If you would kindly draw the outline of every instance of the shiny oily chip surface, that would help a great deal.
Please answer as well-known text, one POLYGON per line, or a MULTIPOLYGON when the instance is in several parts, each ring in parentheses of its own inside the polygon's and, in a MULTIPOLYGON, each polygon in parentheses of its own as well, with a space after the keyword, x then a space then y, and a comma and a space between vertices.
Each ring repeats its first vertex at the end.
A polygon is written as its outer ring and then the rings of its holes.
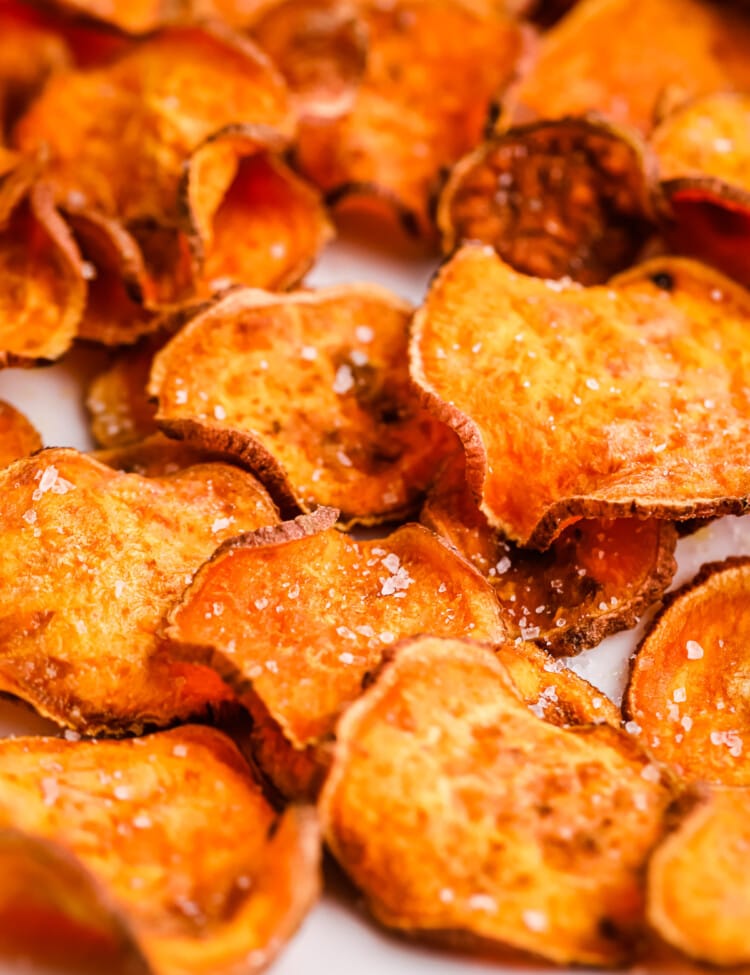
POLYGON ((361 694, 363 680, 379 666, 386 648, 397 639, 427 631, 447 636, 463 636, 494 643, 502 642, 505 633, 500 610, 491 588, 472 567, 420 525, 405 525, 385 538, 362 542, 332 528, 337 512, 320 508, 316 513, 239 537, 221 548, 201 569, 170 617, 169 638, 185 645, 186 656, 212 663, 240 695, 250 689, 258 695, 291 744, 300 749, 331 736, 337 716, 361 694))
POLYGON ((232 697, 211 670, 174 661, 159 653, 163 618, 188 584, 193 574, 222 541, 244 530, 275 523, 278 513, 265 492, 251 475, 227 465, 202 465, 159 480, 117 472, 72 449, 49 449, 0 471, 2 549, 0 558, 0 688, 29 702, 41 713, 66 726, 85 733, 121 733, 202 714, 232 697))
POLYGON ((94 451, 90 455, 99 462, 117 470, 146 477, 165 477, 195 465, 227 461, 226 456, 207 451, 181 441, 175 441, 158 432, 141 440, 121 446, 115 446, 94 451))
POLYGON ((746 649, 750 638, 750 614, 747 609, 750 590, 750 559, 735 558, 705 566, 694 580, 679 591, 652 624, 634 657, 624 708, 640 730, 639 739, 658 760, 674 766, 683 777, 737 786, 750 786, 750 722, 747 717, 746 649))
POLYGON ((416 508, 434 472, 448 431, 423 409, 410 384, 407 366, 407 329, 411 307, 385 290, 371 285, 349 285, 281 296, 246 289, 233 292, 194 317, 155 358, 148 392, 158 399, 157 423, 168 433, 206 447, 233 453, 255 470, 271 491, 288 505, 308 510, 319 504, 340 507, 347 522, 373 523, 403 516, 416 508))
POLYGON ((514 76, 524 50, 523 32, 516 21, 495 9, 448 0, 388 0, 384 3, 365 0, 354 5, 367 33, 367 61, 352 104, 345 113, 329 118, 303 118, 295 154, 300 170, 325 191, 330 202, 366 203, 398 218, 409 232, 430 236, 434 234, 430 205, 441 184, 443 168, 452 164, 480 141, 489 109, 514 76))
POLYGON ((614 122, 648 133, 652 129, 661 99, 675 92, 689 96, 725 89, 750 89, 750 61, 746 56, 750 41, 750 17, 746 10, 708 0, 582 0, 542 39, 538 57, 512 95, 512 110, 517 122, 535 118, 550 119, 595 112, 614 122))
POLYGON ((36 923, 37 940, 43 924, 46 939, 59 938, 59 957, 67 955, 66 922, 74 925, 70 938, 113 943, 121 957, 135 951, 142 961, 137 971, 154 975, 246 975, 263 970, 290 937, 318 896, 318 828, 312 810, 293 807, 280 817, 268 803, 240 753, 228 737, 207 727, 186 726, 137 740, 88 742, 41 738, 4 739, 0 744, 0 914, 5 928, 36 923))
POLYGON ((178 190, 184 162, 206 138, 225 126, 237 123, 266 124, 290 135, 294 123, 284 82, 263 54, 251 42, 219 26, 166 29, 141 42, 112 63, 95 69, 66 72, 55 76, 15 127, 15 144, 24 151, 33 152, 44 146, 49 158, 47 173, 58 199, 95 209, 126 222, 147 219, 172 223, 178 218, 178 190))
POLYGON ((652 134, 651 143, 658 159, 661 190, 670 206, 664 222, 663 232, 668 243, 677 252, 689 254, 710 263, 746 284, 750 284, 750 94, 720 92, 697 98, 678 108, 664 119, 652 134))
POLYGON ((665 940, 688 956, 713 966, 736 966, 750 963, 750 946, 747 935, 750 918, 750 894, 748 890, 746 869, 747 851, 750 846, 750 792, 745 788, 715 788, 702 795, 657 849, 650 862, 648 874, 648 915, 650 923, 665 940))
POLYGON ((431 488, 419 520, 453 545, 491 582, 501 604, 509 633, 535 643, 554 655, 570 655, 597 644, 606 636, 634 625, 643 611, 660 597, 670 583, 676 567, 674 552, 678 534, 671 523, 654 519, 581 519, 563 530, 544 553, 521 548, 506 539, 501 532, 491 527, 466 484, 464 459, 458 458, 448 460, 431 488))
POLYGON ((282 159, 286 139, 269 126, 233 126, 212 136, 192 154, 183 175, 182 196, 184 210, 188 215, 188 230, 192 245, 198 294, 211 294, 236 284, 281 291, 299 282, 332 234, 319 193, 292 172, 282 159))
POLYGON ((0 175, 0 366, 32 365, 39 361, 58 359, 71 346, 84 311, 86 288, 81 257, 72 235, 54 205, 52 194, 47 186, 37 182, 33 165, 20 162, 0 175))
POLYGON ((663 832, 662 818, 670 797, 657 772, 626 734, 605 725, 565 730, 537 718, 518 695, 506 671, 490 649, 464 642, 423 637, 400 645, 391 664, 340 721, 333 765, 319 804, 325 836, 333 853, 362 892, 378 921, 409 932, 477 942, 486 949, 520 948, 561 964, 618 964, 634 955, 644 928, 644 869, 647 856, 663 832))
POLYGON ((649 158, 635 136, 592 118, 569 118, 516 127, 487 141, 455 165, 440 198, 437 217, 444 253, 451 253, 459 243, 474 240, 492 245, 506 262, 520 271, 546 278, 568 277, 585 284, 601 283, 633 262, 651 230, 649 158))
POLYGON ((544 549, 567 525, 580 518, 653 517, 678 520, 746 511, 750 489, 748 459, 750 396, 745 380, 750 366, 750 293, 722 275, 687 259, 657 258, 622 274, 605 286, 588 288, 523 276, 508 268, 490 248, 473 245, 464 248, 440 270, 412 327, 411 372, 435 416, 454 427, 465 447, 468 482, 489 522, 516 542, 544 549))

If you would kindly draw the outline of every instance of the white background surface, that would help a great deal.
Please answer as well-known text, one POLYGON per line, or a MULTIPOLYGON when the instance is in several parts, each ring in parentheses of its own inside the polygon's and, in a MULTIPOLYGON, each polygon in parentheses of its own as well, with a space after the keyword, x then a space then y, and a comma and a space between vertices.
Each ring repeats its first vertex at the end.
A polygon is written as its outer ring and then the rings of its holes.
MULTIPOLYGON (((416 946, 386 934, 367 921, 351 889, 334 877, 333 889, 311 915, 298 935, 273 967, 270 975, 480 975, 487 973, 523 972, 529 975, 556 970, 540 965, 506 967, 501 963, 462 956, 416 946)), ((62 364, 42 370, 0 372, 0 396, 23 410, 41 431, 47 446, 91 447, 83 401, 83 385, 104 360, 96 350, 77 350, 62 364)), ((356 240, 350 239, 332 244, 306 283, 317 285, 355 281, 375 281, 418 303, 438 262, 402 248, 397 252, 369 247, 366 231, 356 240)), ((750 554, 750 516, 743 518, 726 518, 679 542, 677 585, 690 578, 703 562, 722 558, 729 554, 750 554)), ((601 646, 578 657, 573 667, 616 699, 621 692, 629 657, 641 631, 637 629, 606 640, 601 646)), ((55 733, 55 727, 18 706, 0 701, 0 733, 55 733)), ((657 971, 677 975, 674 961, 658 968, 655 964, 637 968, 638 973, 657 971)), ((0 975, 31 969, 0 966, 0 975)))

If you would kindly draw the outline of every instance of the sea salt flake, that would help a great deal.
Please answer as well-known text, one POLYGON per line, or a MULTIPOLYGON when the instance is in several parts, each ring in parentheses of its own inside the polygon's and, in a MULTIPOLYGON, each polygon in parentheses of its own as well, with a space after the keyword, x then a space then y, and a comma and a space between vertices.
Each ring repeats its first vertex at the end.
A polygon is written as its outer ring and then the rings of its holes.
POLYGON ((363 343, 369 343, 374 339, 375 335, 374 330, 368 326, 357 326, 355 333, 357 340, 363 343))
POLYGON ((215 534, 229 527, 234 519, 231 517, 217 517, 212 524, 211 529, 212 533, 215 534))
POLYGON ((467 897, 467 905, 470 910, 482 911, 488 913, 497 913, 497 904, 494 898, 486 894, 481 893, 477 893, 467 897))
POLYGON ((680 687, 674 689, 673 695, 673 699, 675 703, 684 703, 687 699, 687 695, 685 687, 680 687))
POLYGON ((703 658, 704 654, 704 650, 700 644, 693 640, 688 640, 686 643, 686 648, 687 658, 691 660, 695 660, 703 658))
POLYGON ((139 813, 132 819, 133 826, 137 829, 149 829, 153 824, 151 818, 145 813, 139 813))
POLYGON ((338 394, 342 395, 350 391, 354 385, 354 377, 350 366, 345 363, 338 367, 334 380, 333 391, 338 394))
POLYGON ((542 932, 547 930, 549 926, 549 922, 546 912, 539 910, 526 910, 522 912, 522 919, 525 926, 530 930, 536 932, 542 932))

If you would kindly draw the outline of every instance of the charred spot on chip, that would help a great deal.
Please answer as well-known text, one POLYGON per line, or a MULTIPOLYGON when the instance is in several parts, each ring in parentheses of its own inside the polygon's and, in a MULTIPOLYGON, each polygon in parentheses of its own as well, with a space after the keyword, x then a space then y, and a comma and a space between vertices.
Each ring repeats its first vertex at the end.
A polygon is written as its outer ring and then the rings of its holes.
POLYGON ((318 803, 326 838, 333 854, 362 893, 379 923, 429 939, 450 932, 488 952, 517 948, 559 964, 623 964, 633 957, 645 929, 644 871, 649 853, 665 831, 664 815, 671 797, 663 782, 642 775, 650 761, 623 731, 604 725, 564 729, 538 718, 520 697, 507 670, 488 647, 461 641, 423 637, 401 643, 377 680, 339 721, 333 764, 318 803))
POLYGON ((650 276, 651 281, 660 289, 669 292, 673 291, 675 283, 673 276, 667 272, 661 271, 650 276))
POLYGON ((546 278, 570 277, 585 284, 599 283, 632 263, 652 228, 650 193, 653 169, 647 150, 634 135, 592 118, 570 118, 514 128, 491 139, 457 164, 442 193, 437 217, 444 252, 450 253, 461 243, 472 239, 492 245, 507 262, 519 270, 546 278))

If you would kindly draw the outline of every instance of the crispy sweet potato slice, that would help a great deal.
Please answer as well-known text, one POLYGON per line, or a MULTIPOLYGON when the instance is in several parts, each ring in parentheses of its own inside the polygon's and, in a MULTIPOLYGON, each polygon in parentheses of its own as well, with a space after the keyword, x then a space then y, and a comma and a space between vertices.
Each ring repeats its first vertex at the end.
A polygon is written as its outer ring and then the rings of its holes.
POLYGON ((363 198, 380 203, 385 213, 396 216, 410 232, 432 235, 431 202, 439 187, 443 168, 452 164, 480 140, 490 106, 514 74, 523 50, 523 35, 515 20, 487 8, 480 11, 456 0, 390 0, 386 3, 362 2, 357 5, 369 36, 367 64, 352 106, 342 117, 302 120, 296 158, 303 173, 325 190, 332 204, 363 198))
POLYGON ((499 608, 491 588, 472 567, 421 526, 407 524, 383 540, 357 541, 330 527, 337 513, 325 508, 277 527, 242 536, 222 548, 201 570, 170 617, 169 637, 183 645, 181 655, 213 664, 241 695, 257 695, 292 747, 301 750, 329 739, 338 715, 361 694, 362 682, 380 663, 385 648, 396 639, 426 631, 448 636, 458 635, 499 643, 505 632, 499 608))
POLYGON ((650 198, 652 177, 649 154, 636 138, 601 121, 582 117, 519 126, 486 142, 458 163, 441 195, 437 218, 444 252, 451 253, 458 244, 472 239, 492 245, 508 264, 521 271, 547 278, 570 277, 585 284, 599 283, 632 264, 652 228, 650 198))
POLYGON ((637 522, 632 519, 581 519, 562 531, 545 553, 521 549, 490 526, 466 484, 463 457, 447 462, 432 487, 421 515, 421 522, 454 545, 493 584, 511 633, 533 641, 553 654, 568 655, 597 644, 603 637, 634 625, 641 613, 662 595, 674 574, 677 533, 672 523, 651 519, 637 522))
POLYGON ((227 125, 239 123, 266 124, 290 136, 294 123, 284 82, 265 56, 250 42, 216 26, 167 29, 141 43, 110 65, 94 70, 69 72, 54 77, 15 128, 15 141, 22 150, 34 151, 43 146, 49 155, 48 175, 60 200, 98 211, 126 222, 151 219, 172 226, 178 219, 178 189, 184 162, 209 135, 227 125))
POLYGON ((448 934, 496 949, 511 945, 560 963, 615 964, 632 956, 643 928, 643 872, 647 855, 662 833, 662 816, 670 795, 655 769, 625 734, 604 725, 565 731, 535 717, 520 699, 505 669, 488 649, 459 641, 426 637, 404 643, 376 682, 339 722, 335 759, 319 803, 326 838, 333 853, 365 895, 373 913, 384 924, 417 934, 448 934))
POLYGON ((651 143, 658 157, 662 191, 669 205, 669 214, 662 231, 672 250, 695 256, 712 264, 746 284, 750 284, 750 96, 736 93, 717 93, 693 100, 666 117, 653 133, 651 143))
POLYGON ((656 258, 612 280, 608 286, 588 288, 526 277, 511 270, 489 247, 467 246, 442 268, 423 308, 414 318, 410 369, 436 416, 455 427, 466 450, 467 480, 489 522, 518 543, 543 548, 577 518, 655 517, 678 520, 746 510, 750 493, 748 458, 750 407, 745 378, 750 365, 750 294, 729 279, 687 259, 656 258))
POLYGON ((634 660, 625 700, 626 711, 641 729, 642 741, 659 760, 676 766, 682 776, 732 785, 750 785, 750 744, 746 702, 748 694, 747 651, 750 616, 746 609, 750 587, 750 559, 730 559, 705 566, 694 580, 678 592, 652 624, 634 660))
POLYGON ((159 399, 158 422, 170 435, 235 454, 253 468, 281 501, 309 510, 319 503, 339 507, 348 522, 373 523, 405 515, 417 505, 434 473, 447 432, 421 407, 410 385, 406 363, 406 331, 411 307, 383 289, 367 285, 350 285, 280 296, 246 289, 235 291, 193 318, 155 358, 148 392, 159 399))
POLYGON ((299 115, 317 118, 337 117, 352 107, 367 65, 368 33, 364 19, 359 15, 358 3, 342 0, 281 0, 260 13, 251 28, 252 37, 271 57, 287 80, 299 115))
POLYGON ((42 440, 39 433, 25 416, 10 404, 0 400, 0 467, 4 467, 16 460, 27 456, 42 448, 42 440))
POLYGON ((266 967, 290 937, 317 897, 319 848, 317 824, 312 810, 294 807, 281 816, 274 812, 232 741, 211 728, 188 726, 130 741, 73 742, 47 738, 6 739, 0 743, 0 863, 0 917, 6 926, 44 924, 45 938, 57 938, 61 957, 68 951, 65 935, 120 944, 120 955, 134 946, 148 975, 252 974, 266 967))
POLYGON ((737 788, 708 790, 689 809, 675 831, 666 838, 653 855, 648 871, 648 917, 651 924, 665 940, 686 954, 711 965, 730 966, 750 963, 750 946, 747 933, 750 922, 750 899, 746 872, 747 850, 750 845, 750 790, 737 788))
POLYGON ((110 366, 93 379, 88 389, 86 403, 91 419, 91 429, 95 442, 104 447, 121 447, 136 443, 158 431, 155 420, 156 407, 148 398, 146 388, 155 353, 169 340, 165 334, 157 334, 143 339, 131 347, 119 353, 110 366))
POLYGON ((616 123, 630 125, 646 134, 652 127, 656 108, 666 89, 673 87, 689 96, 727 88, 750 89, 750 61, 746 56, 750 41, 750 18, 745 12, 707 0, 582 0, 544 37, 538 59, 514 92, 515 118, 521 122, 534 118, 550 119, 596 111, 616 123))
POLYGON ((319 251, 332 234, 319 194, 291 171, 279 156, 286 142, 274 129, 258 126, 247 126, 223 131, 211 137, 192 155, 184 175, 183 190, 184 211, 187 215, 200 291, 209 294, 236 284, 276 290, 297 284, 313 263, 319 251))
POLYGON ((191 466, 214 462, 226 462, 226 456, 211 452, 183 442, 173 440, 158 432, 139 441, 92 452, 92 456, 101 463, 121 471, 148 477, 165 477, 191 466))
POLYGON ((195 467, 168 478, 152 479, 117 472, 71 449, 49 449, 0 471, 2 549, 0 558, 0 688, 28 701, 41 713, 66 726, 88 733, 119 733, 198 714, 231 697, 209 669, 174 662, 159 654, 161 619, 203 561, 226 537, 277 521, 276 509, 255 478, 231 466, 214 464, 195 467))

